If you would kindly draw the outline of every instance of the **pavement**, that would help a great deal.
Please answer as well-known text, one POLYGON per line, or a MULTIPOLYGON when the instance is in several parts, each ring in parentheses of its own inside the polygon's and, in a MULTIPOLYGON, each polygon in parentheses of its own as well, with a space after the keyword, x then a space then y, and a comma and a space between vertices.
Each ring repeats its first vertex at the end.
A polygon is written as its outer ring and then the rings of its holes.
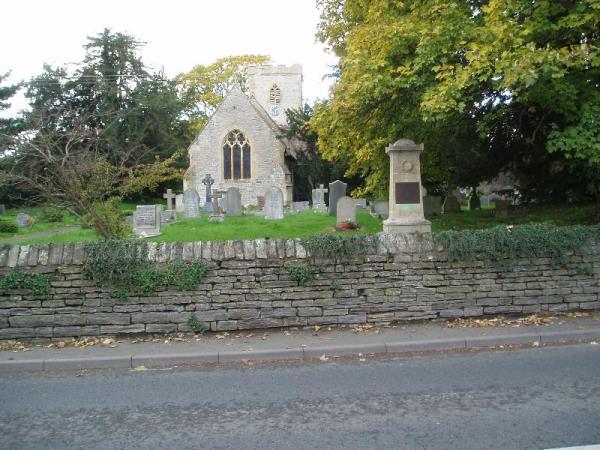
POLYGON ((569 313, 565 315, 486 318, 402 324, 380 327, 365 325, 343 328, 326 327, 305 329, 267 330, 225 333, 212 333, 205 336, 171 336, 122 339, 99 338, 75 341, 68 340, 33 344, 0 341, 0 375, 5 373, 94 369, 139 369, 165 367, 209 365, 252 362, 328 360, 339 357, 361 357, 425 352, 458 351, 529 346, 535 347, 580 342, 600 343, 600 313, 569 313))

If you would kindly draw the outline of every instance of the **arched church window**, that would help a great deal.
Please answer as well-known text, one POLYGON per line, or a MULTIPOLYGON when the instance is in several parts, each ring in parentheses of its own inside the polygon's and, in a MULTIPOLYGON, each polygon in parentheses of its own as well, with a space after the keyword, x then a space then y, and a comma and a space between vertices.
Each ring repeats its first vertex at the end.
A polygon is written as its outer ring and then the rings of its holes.
POLYGON ((270 99, 270 103, 273 104, 277 105, 281 103, 281 91, 279 87, 275 84, 271 87, 269 99, 270 99))
POLYGON ((224 169, 223 174, 225 180, 251 179, 251 147, 245 135, 239 130, 232 130, 227 135, 224 141, 223 148, 223 159, 224 169))

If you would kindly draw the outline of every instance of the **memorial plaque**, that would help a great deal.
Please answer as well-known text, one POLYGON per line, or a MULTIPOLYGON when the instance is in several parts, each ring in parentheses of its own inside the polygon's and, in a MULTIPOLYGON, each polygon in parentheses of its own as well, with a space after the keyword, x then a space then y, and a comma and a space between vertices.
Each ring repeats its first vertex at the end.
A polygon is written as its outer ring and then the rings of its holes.
POLYGON ((395 204, 421 204, 420 186, 420 182, 395 182, 395 204))

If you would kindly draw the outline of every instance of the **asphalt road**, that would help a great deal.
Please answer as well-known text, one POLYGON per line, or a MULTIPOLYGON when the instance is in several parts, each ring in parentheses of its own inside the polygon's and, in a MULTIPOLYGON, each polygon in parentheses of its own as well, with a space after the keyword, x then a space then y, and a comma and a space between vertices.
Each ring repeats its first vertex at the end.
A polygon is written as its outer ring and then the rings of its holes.
POLYGON ((0 379, 0 449, 104 449, 135 448, 168 449, 206 448, 215 449, 317 448, 498 449, 534 449, 600 444, 600 345, 587 345, 376 360, 327 362, 303 365, 147 371, 95 372, 84 374, 47 374, 5 377, 0 379))

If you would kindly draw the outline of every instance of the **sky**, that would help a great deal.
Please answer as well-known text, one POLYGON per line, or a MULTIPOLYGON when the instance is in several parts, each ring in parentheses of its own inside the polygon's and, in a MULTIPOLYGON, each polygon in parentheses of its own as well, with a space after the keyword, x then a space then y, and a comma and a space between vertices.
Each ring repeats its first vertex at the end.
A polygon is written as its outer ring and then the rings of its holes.
MULTIPOLYGON (((84 54, 83 44, 88 36, 98 34, 105 28, 130 34, 146 43, 141 55, 145 64, 156 69, 163 69, 170 77, 189 70, 196 64, 209 64, 220 57, 242 54, 269 54, 277 64, 301 63, 303 70, 303 90, 305 102, 327 97, 330 82, 322 78, 330 72, 330 66, 335 63, 335 58, 325 52, 323 46, 315 41, 315 33, 319 15, 314 0, 104 0, 92 2, 88 0, 8 0, 2 4, 3 21, 0 30, 0 73, 11 71, 10 81, 26 80, 42 72, 43 64, 62 65, 79 62, 84 54)), ((13 100, 13 110, 25 107, 24 98, 13 100)))

